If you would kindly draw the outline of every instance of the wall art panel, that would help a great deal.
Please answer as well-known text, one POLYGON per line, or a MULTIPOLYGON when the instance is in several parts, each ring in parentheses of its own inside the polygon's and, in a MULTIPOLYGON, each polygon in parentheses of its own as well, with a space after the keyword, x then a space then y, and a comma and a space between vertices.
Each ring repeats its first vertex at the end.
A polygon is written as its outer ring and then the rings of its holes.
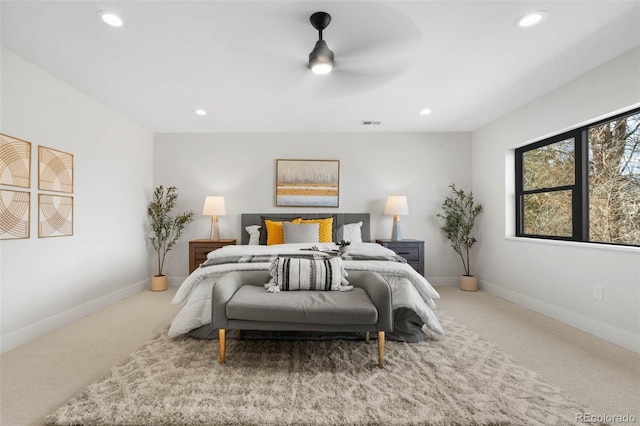
POLYGON ((65 152, 46 147, 40 145, 38 152, 39 163, 38 167, 39 177, 39 184, 38 189, 43 190, 68 193, 73 193, 73 180, 74 176, 73 163, 73 155, 65 152))
POLYGON ((0 189, 0 240, 19 239, 26 239, 30 237, 30 194, 29 192, 0 189))
POLYGON ((73 197, 48 194, 39 194, 38 199, 39 222, 38 231, 38 237, 41 238, 63 236, 69 236, 73 235, 73 197))
POLYGON ((31 164, 31 143, 23 140, 19 139, 0 133, 0 184, 29 188, 30 186, 31 164))

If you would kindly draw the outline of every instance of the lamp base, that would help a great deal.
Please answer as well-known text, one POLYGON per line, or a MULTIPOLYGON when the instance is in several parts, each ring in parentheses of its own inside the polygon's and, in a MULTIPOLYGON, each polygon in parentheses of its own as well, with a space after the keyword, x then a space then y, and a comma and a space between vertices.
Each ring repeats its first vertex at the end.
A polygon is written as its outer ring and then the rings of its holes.
POLYGON ((402 236, 400 220, 398 215, 394 215, 392 233, 391 239, 395 241, 398 241, 402 240, 402 236))
POLYGON ((220 241, 220 239, 218 221, 217 215, 213 215, 212 218, 210 237, 211 242, 212 241, 220 241))

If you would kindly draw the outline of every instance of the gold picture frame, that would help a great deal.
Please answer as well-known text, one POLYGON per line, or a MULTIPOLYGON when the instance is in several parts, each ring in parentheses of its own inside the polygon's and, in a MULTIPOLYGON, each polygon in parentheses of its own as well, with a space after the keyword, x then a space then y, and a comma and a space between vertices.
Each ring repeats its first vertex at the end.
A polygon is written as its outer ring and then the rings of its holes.
POLYGON ((30 238, 30 192, 0 189, 0 240, 21 239, 26 239, 30 238))
POLYGON ((276 206, 285 207, 339 207, 340 160, 310 160, 288 159, 276 159, 276 206))
POLYGON ((69 153, 40 145, 38 148, 38 189, 48 191, 68 193, 73 193, 74 176, 73 161, 73 155, 69 153))
POLYGON ((31 153, 32 143, 4 134, 0 133, 0 184, 26 188, 31 187, 31 153))
POLYGON ((53 194, 38 194, 38 238, 69 236, 73 236, 73 209, 74 201, 73 197, 53 194))

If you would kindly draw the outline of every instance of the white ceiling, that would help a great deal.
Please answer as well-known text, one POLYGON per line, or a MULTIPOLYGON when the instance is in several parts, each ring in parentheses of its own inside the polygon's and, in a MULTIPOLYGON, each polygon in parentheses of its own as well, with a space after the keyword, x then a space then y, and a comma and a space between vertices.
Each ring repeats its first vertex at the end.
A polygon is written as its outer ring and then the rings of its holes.
POLYGON ((177 1, 1 1, 2 45, 152 132, 398 131, 472 131, 640 44, 640 1, 177 1), (333 19, 323 36, 335 54, 336 66, 332 75, 313 76, 306 63, 318 35, 309 22, 309 15, 320 10, 330 13, 333 19), (514 21, 528 11, 546 9, 550 15, 540 26, 528 29, 515 28, 514 21), (104 24, 95 16, 98 10, 110 10, 122 16, 125 25, 117 29, 104 24), (382 121, 381 126, 361 126, 363 120, 382 121), (424 106, 434 111, 428 117, 417 114, 424 106), (208 111, 204 118, 193 114, 197 107, 208 111))

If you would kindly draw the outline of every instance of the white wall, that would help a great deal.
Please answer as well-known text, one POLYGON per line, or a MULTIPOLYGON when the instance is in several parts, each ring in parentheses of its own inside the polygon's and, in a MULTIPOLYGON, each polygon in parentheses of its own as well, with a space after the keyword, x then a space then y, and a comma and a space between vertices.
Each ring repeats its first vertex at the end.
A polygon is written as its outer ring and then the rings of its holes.
POLYGON ((403 237, 426 240, 425 276, 435 285, 456 282, 461 267, 441 232, 436 214, 449 190, 448 185, 452 182, 470 189, 470 133, 373 133, 256 133, 234 134, 156 134, 154 138, 154 185, 177 186, 180 194, 176 213, 193 209, 196 221, 188 225, 184 236, 167 258, 165 273, 170 276, 172 285, 178 284, 188 273, 188 240, 209 237, 210 218, 200 215, 206 195, 221 195, 226 198, 227 216, 219 218, 221 237, 240 239, 240 214, 268 212, 342 212, 347 213, 370 212, 372 238, 391 238, 392 217, 383 215, 387 195, 407 195, 410 215, 401 217, 403 237), (340 207, 336 209, 275 208, 275 168, 276 158, 340 160, 340 207))
POLYGON ((141 290, 148 283, 150 254, 146 246, 146 208, 152 188, 153 135, 36 67, 8 50, 2 49, 1 132, 32 142, 31 223, 31 238, 22 240, 7 240, 0 242, 1 251, 0 267, 2 352, 11 349, 51 330, 141 290), (74 154, 74 235, 70 237, 38 238, 37 225, 37 148, 39 144, 74 154))
POLYGON ((620 345, 640 352, 640 249, 617 249, 610 247, 585 244, 542 242, 514 238, 513 185, 513 148, 577 126, 594 119, 640 102, 640 49, 636 48, 473 133, 472 140, 473 187, 476 197, 485 205, 477 250, 480 282, 483 289, 620 345), (593 285, 604 285, 604 297, 603 301, 593 300, 593 285))

